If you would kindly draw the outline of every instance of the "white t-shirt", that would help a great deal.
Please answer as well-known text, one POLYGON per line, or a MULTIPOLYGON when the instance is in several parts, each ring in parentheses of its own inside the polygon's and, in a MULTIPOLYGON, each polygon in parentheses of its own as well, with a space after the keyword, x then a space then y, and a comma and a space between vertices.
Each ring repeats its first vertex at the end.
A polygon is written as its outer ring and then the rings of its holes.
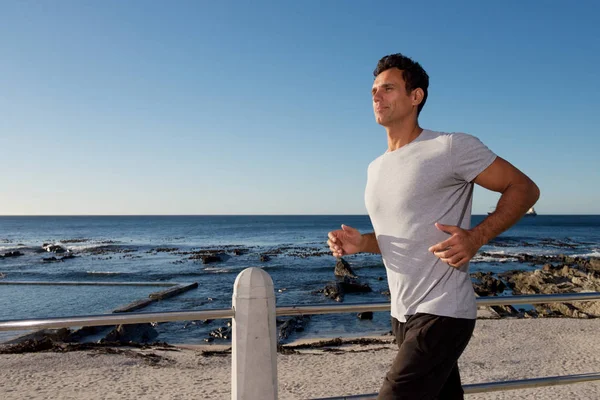
POLYGON ((495 160, 496 155, 475 137, 461 133, 445 133, 423 130, 421 134, 410 143, 392 152, 388 152, 380 156, 369 165, 365 201, 386 269, 391 297, 391 315, 403 323, 407 316, 420 312, 443 316, 472 319, 476 318, 476 303, 467 264, 458 269, 449 266, 427 250, 431 246, 449 238, 448 234, 437 229, 434 223, 459 226, 464 229, 469 229, 470 225, 474 179, 495 160))

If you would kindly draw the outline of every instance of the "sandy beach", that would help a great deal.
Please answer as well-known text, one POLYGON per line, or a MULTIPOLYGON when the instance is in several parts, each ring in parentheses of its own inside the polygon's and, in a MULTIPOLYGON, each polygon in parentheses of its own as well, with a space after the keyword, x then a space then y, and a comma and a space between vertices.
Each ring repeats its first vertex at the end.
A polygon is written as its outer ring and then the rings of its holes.
MULTIPOLYGON (((145 350, 122 348, 115 349, 114 354, 92 350, 61 353, 51 352, 0 355, 0 399, 225 399, 230 397, 230 354, 205 356, 201 353, 208 347, 176 347, 171 349, 154 348, 145 350)), ((478 320, 474 336, 460 361, 463 384, 584 373, 600 372, 600 319, 504 319, 500 320, 478 320)), ((387 369, 395 355, 395 347, 389 335, 381 338, 384 342, 367 345, 345 344, 332 350, 314 349, 297 350, 299 354, 278 354, 279 399, 304 399, 376 392, 387 369)), ((600 399, 600 381, 569 385, 522 390, 468 395, 467 399, 600 399)))

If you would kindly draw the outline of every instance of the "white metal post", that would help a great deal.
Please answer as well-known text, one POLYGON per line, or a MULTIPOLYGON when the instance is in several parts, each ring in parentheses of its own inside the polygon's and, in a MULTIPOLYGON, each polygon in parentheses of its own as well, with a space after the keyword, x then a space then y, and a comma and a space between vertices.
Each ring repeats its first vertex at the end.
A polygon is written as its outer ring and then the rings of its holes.
POLYGON ((233 300, 234 316, 232 326, 232 400, 276 400, 278 393, 277 372, 276 313, 274 289, 272 280, 268 273, 259 268, 253 267, 244 270, 237 277, 234 285, 233 300))

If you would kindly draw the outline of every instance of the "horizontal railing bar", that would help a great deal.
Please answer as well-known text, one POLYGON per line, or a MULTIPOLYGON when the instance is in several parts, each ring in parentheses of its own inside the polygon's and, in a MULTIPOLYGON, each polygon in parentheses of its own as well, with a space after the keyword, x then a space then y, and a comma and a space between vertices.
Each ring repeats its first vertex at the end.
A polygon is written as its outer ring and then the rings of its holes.
POLYGON ((234 315, 234 309, 215 309, 211 310, 179 312, 141 313, 119 313, 104 315, 78 316, 39 319, 19 320, 0 321, 0 331, 6 331, 55 328, 87 326, 100 326, 126 324, 132 324, 156 322, 187 321, 211 319, 217 319, 232 318, 234 315))
POLYGON ((600 380, 600 373, 590 373, 586 374, 580 374, 564 376, 556 376, 519 380, 515 380, 464 385, 463 388, 465 394, 470 394, 488 392, 519 389, 533 388, 551 386, 564 385, 591 381, 600 380))
POLYGON ((521 295, 509 296, 494 296, 480 297, 476 299, 478 306, 505 305, 529 304, 553 303, 558 302, 587 301, 600 300, 600 292, 585 292, 581 293, 572 293, 550 294, 521 295))
MULTIPOLYGON (((600 292, 589 292, 585 293, 576 293, 529 295, 479 297, 476 300, 478 306, 504 305, 527 304, 534 304, 560 302, 587 301, 600 300, 600 292)), ((317 305, 298 305, 281 307, 277 307, 276 312, 277 316, 295 315, 306 315, 336 313, 350 312, 379 311, 389 311, 391 307, 389 302, 379 302, 375 303, 356 303, 317 305)))
POLYGON ((62 281, 55 282, 49 281, 8 281, 0 280, 0 285, 33 285, 54 286, 52 285, 61 286, 130 286, 151 286, 170 287, 179 285, 179 283, 167 282, 96 282, 62 281))
MULTIPOLYGON (((562 376, 557 376, 537 378, 521 380, 517 380, 471 384, 463 385, 464 394, 470 394, 510 390, 534 388, 550 386, 564 385, 591 381, 600 380, 600 373, 590 373, 588 374, 582 374, 562 376)), ((359 400, 376 399, 377 393, 355 395, 312 399, 315 400, 359 400)))
POLYGON ((357 312, 372 311, 376 312, 381 311, 389 311, 391 306, 389 302, 378 302, 374 303, 355 303, 339 304, 299 305, 276 307, 276 316, 303 315, 327 314, 336 313, 357 312))
MULTIPOLYGON (((216 309, 212 310, 181 312, 141 313, 129 313, 105 315, 49 318, 40 319, 0 321, 0 331, 67 327, 78 326, 100 326, 107 325, 190 320, 215 319, 232 318, 234 314, 233 309, 216 309)), ((511 304, 532 304, 561 302, 584 301, 600 300, 600 292, 590 292, 586 293, 572 293, 540 295, 499 296, 481 297, 476 299, 478 306, 502 305, 511 304)), ((276 316, 327 314, 334 313, 374 311, 390 311, 390 303, 386 302, 376 303, 357 303, 318 305, 297 305, 277 307, 276 316)))

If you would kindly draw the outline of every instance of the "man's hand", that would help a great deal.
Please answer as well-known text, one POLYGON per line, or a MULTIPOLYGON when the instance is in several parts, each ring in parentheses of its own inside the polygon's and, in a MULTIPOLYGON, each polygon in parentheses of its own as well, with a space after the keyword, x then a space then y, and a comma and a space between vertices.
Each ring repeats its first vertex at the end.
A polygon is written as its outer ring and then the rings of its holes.
POLYGON ((327 243, 334 257, 340 257, 344 255, 348 255, 357 253, 361 251, 362 237, 359 231, 349 226, 341 225, 342 229, 329 232, 328 235, 328 239, 327 243))
POLYGON ((463 229, 457 226, 446 225, 435 223, 436 228, 451 235, 451 237, 427 249, 438 257, 444 262, 455 268, 459 268, 471 260, 483 244, 482 238, 472 231, 463 229))

